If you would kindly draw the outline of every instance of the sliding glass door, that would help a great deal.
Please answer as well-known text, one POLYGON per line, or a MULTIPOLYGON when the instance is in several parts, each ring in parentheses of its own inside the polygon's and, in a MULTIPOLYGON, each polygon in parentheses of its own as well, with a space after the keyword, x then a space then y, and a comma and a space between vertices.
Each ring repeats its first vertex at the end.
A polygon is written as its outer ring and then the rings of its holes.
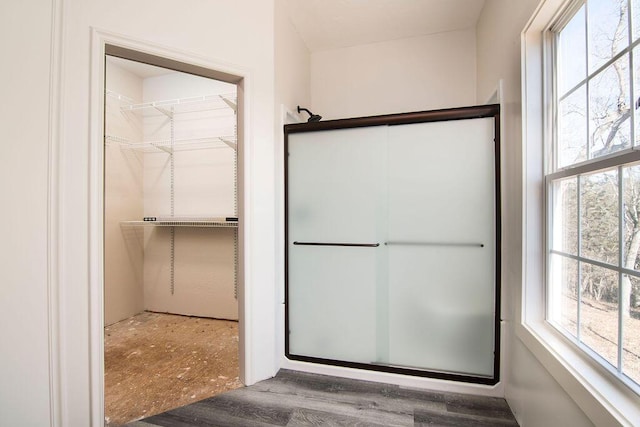
POLYGON ((497 107, 492 106, 470 115, 470 109, 447 111, 446 120, 433 120, 433 114, 423 112, 407 121, 407 115, 385 116, 379 120, 368 118, 368 127, 357 119, 287 126, 287 214, 286 353, 290 359, 493 384, 497 381, 497 337, 499 194, 497 183, 497 107))
POLYGON ((386 127, 299 133, 289 146, 288 189, 288 282, 297 285, 288 287, 289 341, 290 351, 295 354, 365 363, 370 363, 376 355, 376 266, 379 261, 378 249, 383 231, 380 191, 387 176, 380 170, 386 165, 386 127))
POLYGON ((386 241, 388 253, 389 364, 484 376, 493 376, 495 253, 495 223, 493 119, 479 119, 416 124, 389 127, 388 205, 389 219, 386 241))

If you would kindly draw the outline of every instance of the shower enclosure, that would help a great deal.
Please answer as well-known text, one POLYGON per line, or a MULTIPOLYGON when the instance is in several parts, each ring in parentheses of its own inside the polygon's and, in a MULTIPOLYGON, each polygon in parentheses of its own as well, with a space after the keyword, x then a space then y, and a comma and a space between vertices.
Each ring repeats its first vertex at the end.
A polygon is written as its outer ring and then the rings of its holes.
POLYGON ((285 125, 286 259, 286 318, 285 349, 288 359, 486 384, 497 384, 499 367, 500 224, 499 151, 499 105, 491 105, 424 112, 299 124, 285 125))

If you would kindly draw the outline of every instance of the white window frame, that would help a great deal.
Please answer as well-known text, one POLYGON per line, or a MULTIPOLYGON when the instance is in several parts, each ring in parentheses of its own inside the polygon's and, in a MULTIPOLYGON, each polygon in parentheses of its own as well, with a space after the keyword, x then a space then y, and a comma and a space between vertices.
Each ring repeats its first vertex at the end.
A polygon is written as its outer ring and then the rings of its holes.
MULTIPOLYGON (((551 280, 549 269, 552 253, 564 258, 604 268, 616 272, 620 281, 623 274, 640 278, 640 273, 623 267, 623 234, 622 219, 625 215, 622 211, 623 195, 623 167, 640 161, 640 151, 638 145, 603 156, 594 158, 563 167, 558 166, 557 150, 558 136, 554 135, 555 145, 550 140, 546 145, 546 161, 553 163, 545 166, 545 186, 547 206, 546 228, 547 232, 546 246, 547 290, 550 286, 551 280), (614 265, 581 255, 579 247, 577 254, 571 254, 553 249, 551 244, 553 229, 553 183, 568 178, 576 178, 578 195, 580 192, 580 176, 601 171, 617 170, 619 209, 617 213, 619 222, 619 233, 618 264, 614 265)), ((553 323, 551 306, 558 302, 550 292, 547 292, 547 318, 561 332, 581 349, 586 352, 637 393, 640 391, 640 386, 630 379, 624 376, 620 370, 623 360, 622 355, 623 343, 620 326, 618 328, 617 363, 618 369, 611 367, 601 354, 581 342, 580 337, 580 307, 578 307, 577 336, 573 336, 560 325, 553 323)), ((556 49, 559 34, 585 3, 585 0, 573 0, 562 13, 558 23, 549 30, 550 51, 552 56, 551 74, 556 74, 556 49)), ((583 84, 588 91, 589 82, 617 60, 629 56, 630 99, 637 99, 633 86, 633 49, 640 44, 640 39, 630 45, 597 69, 589 73, 583 84)), ((548 87, 552 88, 553 103, 550 113, 554 115, 551 123, 558 123, 558 101, 557 84, 549 83, 548 87)), ((629 121, 632 138, 634 134, 634 127, 636 116, 635 102, 631 102, 629 121)), ((618 322, 622 324, 621 310, 618 306, 618 322)), ((587 98, 587 112, 590 101, 587 98)), ((580 214, 580 206, 578 206, 578 217, 580 214)), ((631 24, 627 30, 631 32, 631 24)), ((622 303, 621 297, 618 304, 622 303)), ((587 153, 589 148, 587 143, 587 153)))
POLYGON ((616 376, 573 343, 547 321, 545 255, 547 251, 546 235, 545 166, 550 159, 544 158, 552 151, 545 149, 553 137, 553 84, 547 77, 553 72, 552 49, 550 27, 575 0, 543 0, 522 33, 522 93, 523 127, 523 283, 520 306, 516 308, 516 335, 528 348, 590 419, 597 425, 637 425, 640 421, 640 397, 616 376))

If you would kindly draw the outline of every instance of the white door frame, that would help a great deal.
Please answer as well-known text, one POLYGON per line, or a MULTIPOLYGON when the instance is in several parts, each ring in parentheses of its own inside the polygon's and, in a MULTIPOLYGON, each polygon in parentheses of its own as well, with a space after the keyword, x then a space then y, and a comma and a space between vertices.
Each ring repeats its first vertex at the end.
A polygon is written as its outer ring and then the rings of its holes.
POLYGON ((238 90, 238 181, 238 254, 239 354, 240 380, 246 384, 254 382, 251 370, 251 325, 249 321, 250 293, 245 279, 249 266, 248 252, 246 248, 252 234, 247 213, 251 211, 247 173, 250 169, 249 97, 251 80, 250 73, 246 70, 194 55, 93 28, 92 33, 90 95, 89 201, 89 310, 91 409, 92 425, 102 425, 104 421, 104 240, 103 232, 104 209, 104 155, 103 151, 105 59, 106 44, 161 58, 210 72, 212 78, 237 84, 238 90))

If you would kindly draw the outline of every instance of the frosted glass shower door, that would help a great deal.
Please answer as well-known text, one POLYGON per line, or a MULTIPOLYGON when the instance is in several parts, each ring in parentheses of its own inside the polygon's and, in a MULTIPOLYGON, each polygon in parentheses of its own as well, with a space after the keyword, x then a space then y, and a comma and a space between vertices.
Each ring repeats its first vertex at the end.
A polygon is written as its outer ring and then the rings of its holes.
POLYGON ((499 107, 495 105, 289 125, 285 129, 287 151, 286 170, 286 325, 285 352, 288 359, 389 372, 487 384, 497 384, 499 368, 499 261, 500 257, 499 136, 499 107))
POLYGON ((379 252, 386 212, 381 208, 386 201, 380 197, 386 184, 386 126, 369 128, 336 130, 301 133, 289 136, 288 145, 287 247, 288 255, 288 352, 297 356, 365 363, 369 363, 376 358, 376 286, 379 252))
POLYGON ((494 375, 495 238, 495 195, 494 118, 478 119, 423 123, 389 127, 388 182, 388 233, 387 240, 389 283, 388 305, 389 343, 389 364, 445 372, 490 377, 494 375))

